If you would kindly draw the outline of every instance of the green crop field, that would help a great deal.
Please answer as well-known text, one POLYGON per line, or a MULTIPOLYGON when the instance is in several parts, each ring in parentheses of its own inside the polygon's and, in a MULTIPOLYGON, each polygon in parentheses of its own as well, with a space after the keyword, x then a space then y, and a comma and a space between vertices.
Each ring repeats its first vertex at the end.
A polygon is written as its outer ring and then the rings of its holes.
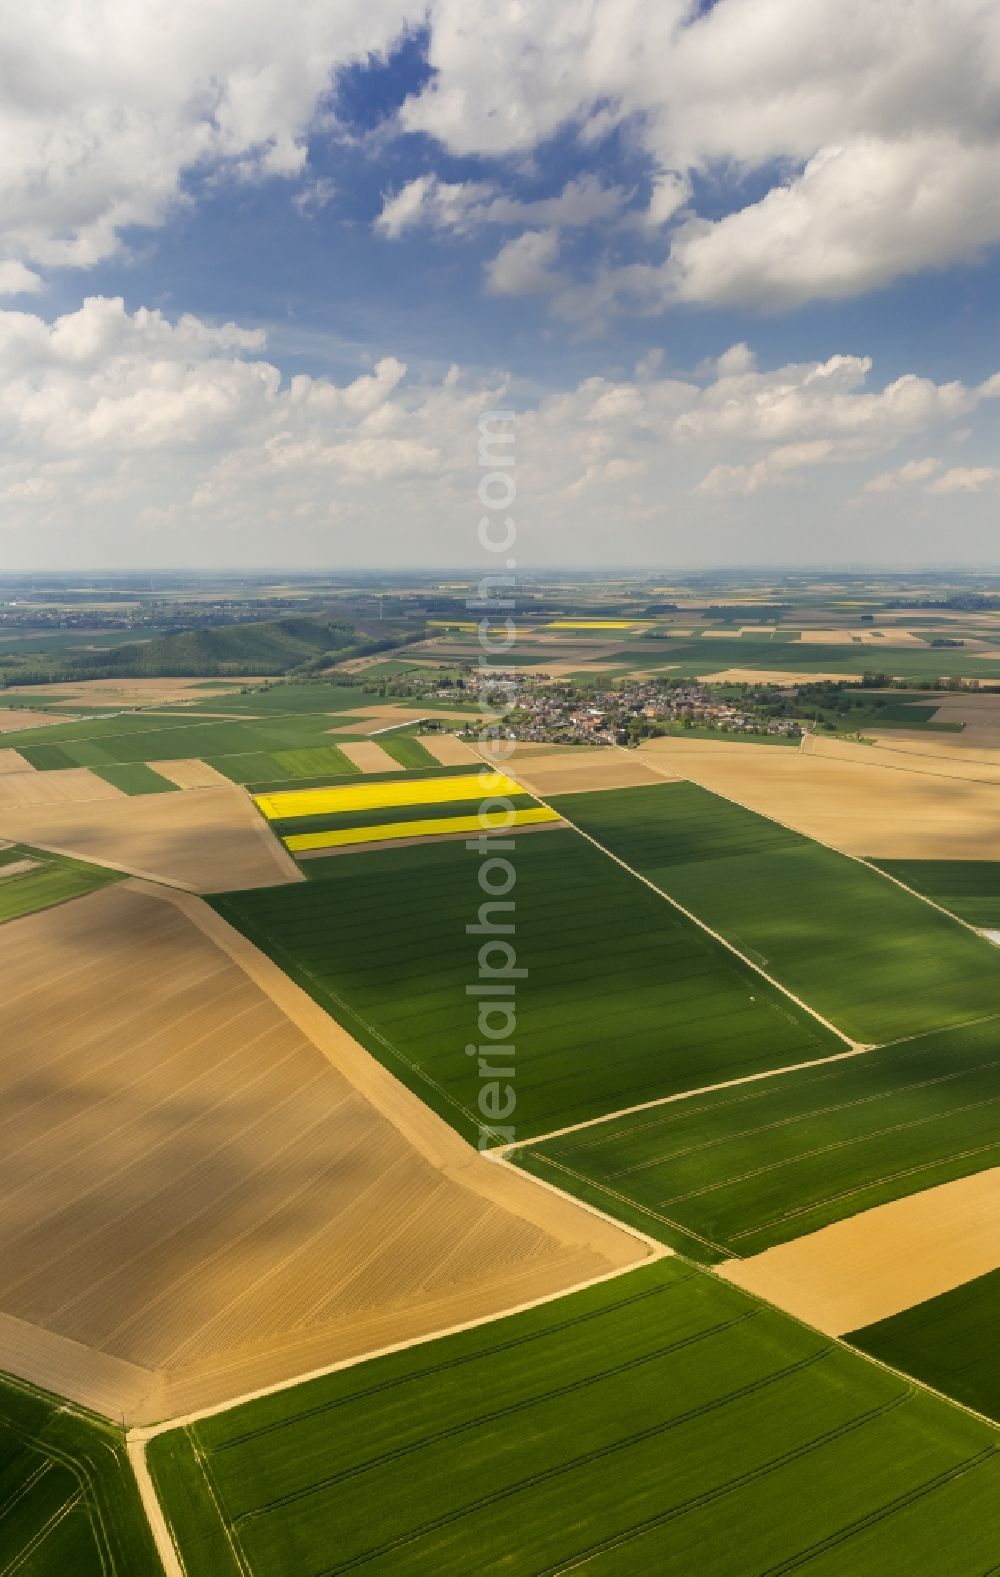
POLYGON ((1000 1164, 1000 1022, 997 1018, 801 1071, 627 1115, 512 1153, 520 1165, 705 1260, 750 1255, 876 1205, 1000 1164))
MULTIPOLYGON (((662 900, 572 832, 556 831, 516 839, 516 967, 528 969, 516 992, 516 1128, 524 1137, 655 1097, 765 1069, 821 1058, 844 1044, 662 900)), ((471 1139, 478 1130, 479 1071, 465 1046, 478 1042, 476 1001, 465 988, 476 985, 480 937, 465 934, 486 898, 478 885, 479 857, 459 841, 351 854, 305 862, 308 882, 214 898, 217 909, 271 956, 409 1086, 471 1139)))
POLYGON ((28 846, 19 844, 0 850, 0 923, 76 898, 122 878, 122 873, 28 846), (4 869, 28 859, 36 861, 34 868, 4 876, 4 869))
POLYGON ((4 746, 18 749, 36 770, 56 770, 85 765, 92 768, 190 758, 205 758, 237 781, 313 774, 314 769, 350 775, 353 766, 331 740, 329 730, 351 719, 325 714, 273 713, 257 720, 200 717, 187 713, 154 716, 132 714, 77 723, 71 722, 4 734, 4 746))
POLYGON ((898 1368, 1000 1422, 1000 1368, 997 1361, 997 1334, 1000 1327, 1000 1270, 995 1270, 943 1294, 851 1334, 845 1339, 881 1360, 898 1368))
POLYGON ((143 763, 130 763, 94 768, 95 775, 131 796, 178 791, 176 785, 143 763))
POLYGON ((571 821, 733 943, 775 978, 857 1041, 875 1043, 965 1021, 985 1012, 1000 1012, 1000 953, 990 944, 885 879, 873 869, 696 786, 683 782, 574 795, 551 801, 571 821))
POLYGON ((435 765, 435 758, 414 735, 401 733, 380 736, 376 742, 380 744, 387 754, 401 766, 410 769, 435 765))
POLYGON ((881 860, 870 862, 973 925, 984 928, 1000 927, 1000 861, 962 860, 881 860))
POLYGON ((395 1577, 536 1577, 585 1568, 604 1575, 660 1571, 682 1577, 807 1570, 819 1577, 885 1572, 978 1577, 992 1567, 1000 1535, 1000 1451, 996 1431, 704 1273, 677 1261, 665 1260, 521 1314, 359 1365, 152 1440, 150 1467, 190 1577, 265 1577, 358 1571, 395 1577))
POLYGON ((0 1378, 0 1572, 28 1577, 163 1577, 121 1433, 107 1422, 9 1377, 0 1378))
MULTIPOLYGON (((721 636, 711 633, 694 639, 683 637, 636 640, 631 647, 633 667, 641 653, 642 667, 651 671, 665 669, 675 678, 694 678, 734 668, 805 674, 837 674, 846 677, 880 674, 895 678, 924 681, 931 687, 938 679, 952 677, 997 678, 997 661, 962 648, 894 647, 889 645, 797 643, 758 636, 721 636)), ((550 647, 546 658, 551 662, 553 653, 550 647)), ((518 647, 519 660, 526 660, 518 647)))

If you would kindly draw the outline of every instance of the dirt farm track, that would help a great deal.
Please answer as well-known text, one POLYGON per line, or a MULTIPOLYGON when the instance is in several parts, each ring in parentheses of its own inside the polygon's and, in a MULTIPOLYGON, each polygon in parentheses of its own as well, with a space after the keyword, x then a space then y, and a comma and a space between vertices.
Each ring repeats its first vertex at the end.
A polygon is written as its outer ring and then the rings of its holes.
POLYGON ((633 1235, 471 1151, 270 963, 197 898, 132 881, 5 925, 0 932, 0 972, 5 983, 5 1029, 0 1066, 0 1366, 131 1422, 149 1422, 215 1403, 369 1350, 503 1310, 643 1259, 650 1250, 633 1235))

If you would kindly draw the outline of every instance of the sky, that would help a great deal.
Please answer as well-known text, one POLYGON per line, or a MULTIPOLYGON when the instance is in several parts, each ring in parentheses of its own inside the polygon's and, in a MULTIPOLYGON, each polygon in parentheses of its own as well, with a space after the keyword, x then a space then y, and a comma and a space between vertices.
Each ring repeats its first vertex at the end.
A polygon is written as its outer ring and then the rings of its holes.
POLYGON ((1000 5, 987 0, 359 0, 35 0, 0 15, 0 567, 7 569, 219 568, 433 569, 479 562, 479 417, 494 409, 515 411, 516 549, 524 566, 681 568, 763 565, 1000 568, 1000 5))

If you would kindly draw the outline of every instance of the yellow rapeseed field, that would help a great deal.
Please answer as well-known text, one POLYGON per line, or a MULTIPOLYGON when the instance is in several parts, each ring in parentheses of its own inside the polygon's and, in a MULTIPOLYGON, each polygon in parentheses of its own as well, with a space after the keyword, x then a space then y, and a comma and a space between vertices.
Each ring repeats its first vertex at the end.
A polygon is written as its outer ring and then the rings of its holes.
POLYGON ((436 836, 452 833, 474 833, 491 828, 502 831, 511 826, 519 826, 559 821, 558 813, 546 806, 514 810, 510 817, 501 814, 471 815, 390 822, 377 825, 289 835, 284 841, 291 852, 298 853, 353 844, 363 844, 391 839, 436 836))
POLYGON ((255 803, 269 821, 407 805, 434 804, 496 796, 518 795, 523 792, 521 786, 503 773, 484 770, 445 777, 350 784, 313 789, 287 790, 255 796, 255 803))

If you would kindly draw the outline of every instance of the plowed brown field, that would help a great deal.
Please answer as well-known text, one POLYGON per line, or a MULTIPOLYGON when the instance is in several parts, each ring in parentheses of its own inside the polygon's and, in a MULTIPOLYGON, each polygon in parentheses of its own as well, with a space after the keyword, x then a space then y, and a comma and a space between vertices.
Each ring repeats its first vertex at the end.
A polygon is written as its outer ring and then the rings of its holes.
POLYGON ((18 774, 0 777, 0 835, 185 887, 195 891, 219 891, 278 884, 302 879, 301 872, 279 842, 270 834, 245 792, 231 784, 184 794, 156 794, 128 797, 83 769, 72 771, 18 774), (44 791, 54 780, 68 780, 80 774, 95 786, 93 802, 74 804, 11 803, 3 798, 10 785, 44 791))
POLYGON ((481 1158, 397 1082, 273 965, 196 898, 127 882, 67 905, 8 924, 0 936, 0 974, 5 982, 3 1049, 0 1053, 0 1366, 52 1385, 79 1400, 145 1422, 219 1401, 329 1363, 508 1308, 640 1260, 653 1251, 632 1235, 511 1170, 481 1158))

